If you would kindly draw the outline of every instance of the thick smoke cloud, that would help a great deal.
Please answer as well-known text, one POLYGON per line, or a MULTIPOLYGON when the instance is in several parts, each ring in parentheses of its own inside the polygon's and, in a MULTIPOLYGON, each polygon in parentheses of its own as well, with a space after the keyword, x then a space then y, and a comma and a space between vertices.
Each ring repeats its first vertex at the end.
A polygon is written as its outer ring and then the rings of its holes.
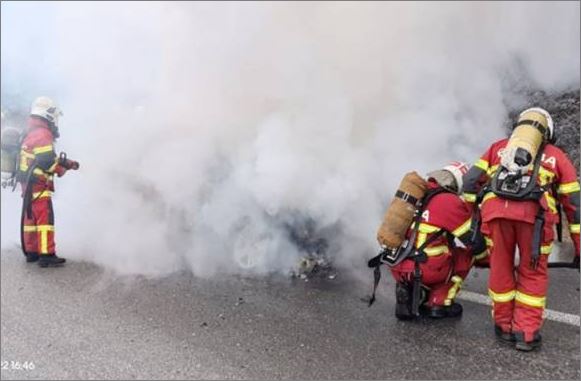
MULTIPOLYGON (((285 271, 296 264, 301 250, 290 236, 288 226, 312 228, 316 235, 328 239, 330 253, 341 267, 363 267, 365 258, 376 252, 375 233, 385 206, 403 174, 414 169, 424 173, 451 160, 473 161, 492 139, 500 137, 508 106, 519 102, 514 89, 526 84, 549 91, 579 87, 579 4, 574 2, 494 3, 183 3, 179 2, 109 3, 2 3, 2 103, 26 107, 37 94, 54 97, 64 110, 58 147, 81 162, 81 170, 58 180, 55 200, 58 250, 65 257, 96 262, 121 273, 161 275, 185 268, 202 277, 219 273, 285 271)), ((18 239, 19 196, 2 191, 2 250, 12 248, 18 239)))

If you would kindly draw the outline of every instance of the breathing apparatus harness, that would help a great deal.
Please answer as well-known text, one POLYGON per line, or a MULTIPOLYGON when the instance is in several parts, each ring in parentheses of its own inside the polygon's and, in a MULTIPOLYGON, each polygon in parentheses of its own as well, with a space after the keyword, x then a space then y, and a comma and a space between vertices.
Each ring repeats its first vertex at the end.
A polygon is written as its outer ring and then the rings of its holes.
MULTIPOLYGON (((385 264, 389 267, 393 267, 400 263, 406 259, 412 259, 414 262, 414 270, 412 280, 412 292, 411 311, 414 316, 419 316, 419 309, 422 297, 422 289, 420 264, 426 262, 428 257, 424 250, 448 231, 441 229, 435 232, 421 245, 417 248, 414 247, 423 213, 432 198, 438 194, 451 191, 440 187, 427 191, 423 198, 419 200, 407 193, 400 191, 396 192, 396 196, 412 205, 416 208, 412 224, 411 223, 412 230, 409 238, 404 241, 400 247, 392 249, 386 248, 382 250, 379 254, 368 261, 368 267, 374 269, 374 282, 372 294, 368 302, 369 307, 376 301, 376 291, 381 278, 381 264, 385 264)), ((453 239, 448 238, 449 244, 453 244, 453 239)))
MULTIPOLYGON (((477 195, 471 227, 472 233, 472 241, 474 242, 481 226, 480 206, 486 194, 490 192, 501 198, 516 201, 536 201, 538 205, 537 213, 535 217, 533 235, 531 265, 533 269, 537 268, 540 256, 543 233, 543 229, 545 221, 545 211, 540 202, 546 191, 556 195, 554 183, 542 186, 537 183, 538 175, 541 165, 541 161, 546 143, 543 143, 539 149, 533 165, 533 170, 531 175, 525 174, 519 171, 513 173, 502 165, 495 174, 491 181, 484 186, 477 195)), ((557 234, 559 242, 562 242, 562 225, 561 206, 557 198, 555 198, 557 205, 556 207, 559 218, 557 225, 557 234)), ((523 121, 518 124, 531 124, 531 121, 523 121)))

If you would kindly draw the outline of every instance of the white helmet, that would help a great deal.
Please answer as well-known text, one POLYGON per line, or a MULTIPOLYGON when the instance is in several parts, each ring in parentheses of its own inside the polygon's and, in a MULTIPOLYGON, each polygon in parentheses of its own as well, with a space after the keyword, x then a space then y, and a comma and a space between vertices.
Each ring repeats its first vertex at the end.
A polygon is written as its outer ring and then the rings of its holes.
POLYGON ((456 161, 452 161, 447 165, 440 169, 427 174, 428 178, 432 178, 442 187, 450 191, 458 194, 462 191, 463 181, 463 176, 468 172, 469 168, 465 163, 456 161))
POLYGON ((454 177, 456 184, 457 188, 457 192, 460 193, 462 189, 463 185, 463 176, 468 172, 469 168, 467 164, 463 162, 457 161, 453 161, 441 169, 451 172, 454 177))
POLYGON ((36 98, 32 104, 30 114, 32 116, 38 116, 43 118, 52 123, 56 126, 58 126, 58 118, 64 114, 61 111, 56 105, 53 100, 44 96, 36 98))
MULTIPOLYGON (((522 111, 519 115, 519 121, 528 114, 533 113, 539 114, 546 119, 546 126, 548 133, 546 137, 548 141, 552 143, 556 140, 554 129, 554 124, 553 120, 551 116, 545 109, 537 107, 533 107, 522 111)), ((543 124, 545 123, 540 123, 543 124)))

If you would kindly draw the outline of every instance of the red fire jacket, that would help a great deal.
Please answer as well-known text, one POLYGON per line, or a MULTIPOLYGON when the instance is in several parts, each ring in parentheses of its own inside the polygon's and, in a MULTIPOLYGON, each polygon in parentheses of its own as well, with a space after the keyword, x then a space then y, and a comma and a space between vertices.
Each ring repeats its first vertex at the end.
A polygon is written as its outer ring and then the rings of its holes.
MULTIPOLYGON (((433 234, 443 229, 451 233, 455 238, 459 238, 465 245, 470 245, 470 239, 471 211, 464 201, 458 195, 448 192, 444 192, 433 197, 423 211, 416 242, 416 247, 421 246, 433 234)), ((425 251, 429 258, 445 254, 450 253, 451 249, 448 245, 448 240, 442 235, 427 247, 425 251)), ((439 186, 435 183, 431 181, 427 184, 429 189, 434 189, 439 186)), ((408 232, 408 237, 411 233, 411 228, 408 232)))
MULTIPOLYGON (((579 256, 580 210, 580 187, 575 168, 564 152, 552 144, 547 144, 542 153, 540 170, 536 180, 539 185, 544 186, 548 189, 540 201, 542 207, 545 211, 545 235, 552 237, 554 226, 558 219, 556 198, 563 207, 569 226, 570 233, 575 246, 577 256, 579 256)), ((537 201, 516 201, 497 197, 492 191, 484 195, 481 207, 482 222, 487 222, 497 218, 521 221, 533 224, 537 213, 538 205, 537 201)), ((475 202, 481 187, 494 176, 500 165, 500 160, 499 152, 506 147, 509 139, 503 139, 494 143, 470 169, 464 177, 464 197, 467 202, 475 202)), ((533 174, 531 169, 529 174, 533 174)))
POLYGON ((51 192, 49 195, 54 191, 54 184, 53 180, 55 172, 60 178, 67 170, 60 165, 54 147, 54 136, 50 130, 47 122, 42 118, 30 117, 28 123, 28 132, 21 145, 19 171, 23 192, 26 188, 26 179, 32 180, 32 187, 33 197, 38 198, 40 192, 51 192), (31 177, 27 177, 29 169, 34 161, 35 165, 31 177))

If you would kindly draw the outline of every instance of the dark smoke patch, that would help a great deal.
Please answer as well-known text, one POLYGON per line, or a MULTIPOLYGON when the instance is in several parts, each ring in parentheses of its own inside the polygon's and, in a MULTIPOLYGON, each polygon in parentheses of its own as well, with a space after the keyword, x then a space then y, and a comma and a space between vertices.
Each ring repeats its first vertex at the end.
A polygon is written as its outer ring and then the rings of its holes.
POLYGON ((300 254, 296 269, 291 271, 292 276, 301 278, 316 277, 334 278, 336 274, 330 250, 329 240, 334 236, 339 236, 338 227, 320 228, 317 222, 313 218, 295 213, 291 213, 283 223, 283 227, 287 234, 289 242, 296 247, 300 254))

